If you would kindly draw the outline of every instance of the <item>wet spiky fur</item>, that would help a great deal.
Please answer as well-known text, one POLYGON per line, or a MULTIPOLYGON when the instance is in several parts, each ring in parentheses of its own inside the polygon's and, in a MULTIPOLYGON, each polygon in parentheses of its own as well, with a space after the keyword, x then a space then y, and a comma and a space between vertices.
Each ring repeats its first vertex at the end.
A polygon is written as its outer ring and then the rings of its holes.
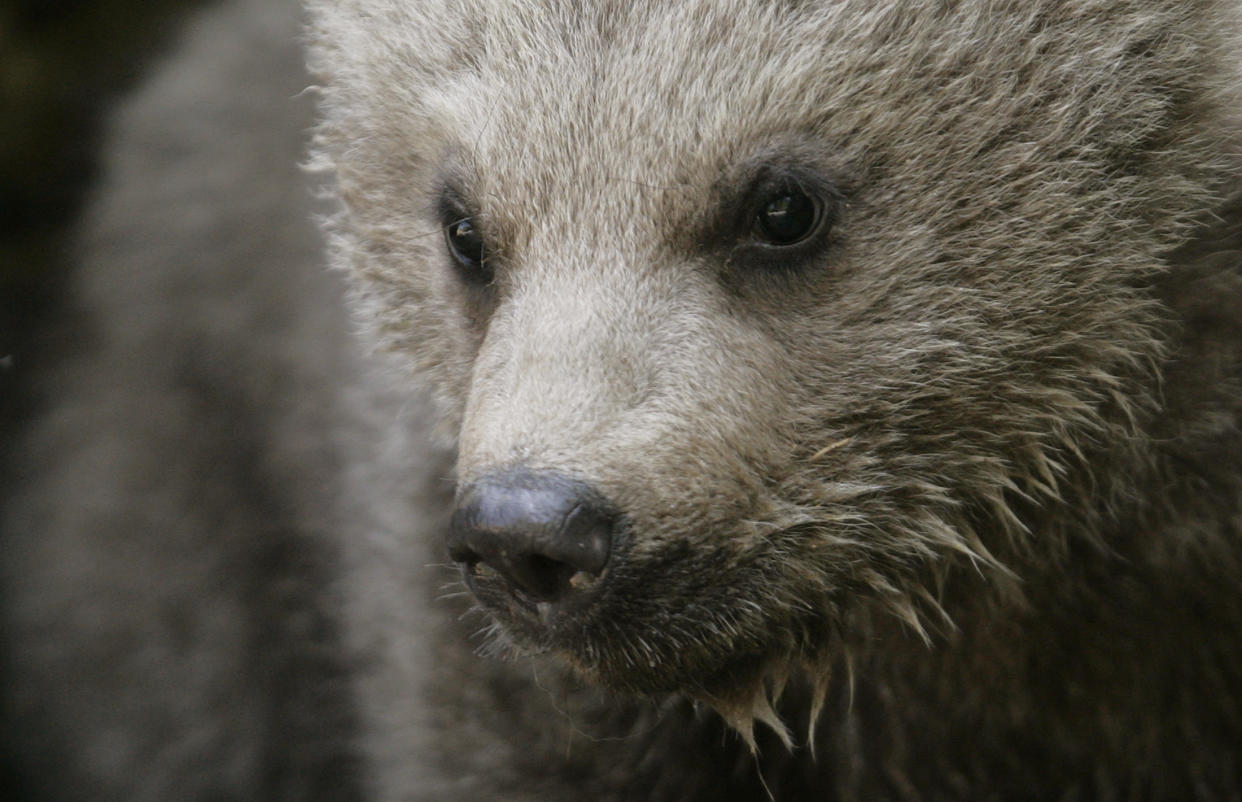
MULTIPOLYGON (((1229 4, 1095 2, 546 4, 399 4, 364 1, 315 7, 314 64, 326 87, 317 151, 346 204, 335 224, 337 260, 355 275, 355 305, 372 338, 431 381, 458 446, 458 481, 513 462, 570 472, 594 482, 626 512, 628 539, 602 612, 553 632, 516 630, 519 643, 560 653, 589 678, 618 689, 684 692, 715 707, 750 740, 754 718, 790 738, 768 702, 796 674, 823 700, 836 661, 870 662, 889 615, 930 650, 915 661, 1004 660, 1011 655, 969 654, 981 635, 1033 616, 1073 628, 1076 604, 1116 608, 1111 592, 1073 577, 1085 562, 1143 576, 1178 551, 1235 563, 1238 477, 1205 477, 1207 492, 1173 500, 1165 432, 1173 394, 1161 379, 1181 357, 1159 288, 1173 252, 1237 187, 1236 15, 1229 4), (754 165, 813 165, 847 198, 833 248, 791 275, 746 264, 714 218, 754 165), (429 211, 447 182, 488 234, 494 280, 483 294, 462 286, 429 211), (1210 538, 1186 505, 1212 505, 1210 538)), ((1238 398, 1226 390, 1208 412, 1215 436, 1236 447, 1238 398)), ((1231 383, 1237 344, 1218 332, 1224 360, 1201 383, 1231 383)), ((1045 715, 1014 687, 1003 695, 1014 717, 1045 715)))
POLYGON ((310 161, 336 205, 326 225, 367 355, 352 357, 338 426, 341 498, 331 524, 340 548, 342 627, 358 701, 366 794, 379 799, 1233 799, 1242 793, 1242 560, 1242 222, 1240 12, 1234 3, 1191 0, 523 2, 517 0, 309 0, 310 64, 322 110, 310 161), (454 485, 515 464, 566 473, 597 488, 623 515, 603 592, 588 610, 533 619, 466 595, 441 543, 454 485), (758 180, 769 173, 792 174, 836 203, 832 237, 794 265, 759 258, 738 218, 758 180), (485 232, 490 280, 471 282, 446 250, 441 209, 450 196, 485 232))

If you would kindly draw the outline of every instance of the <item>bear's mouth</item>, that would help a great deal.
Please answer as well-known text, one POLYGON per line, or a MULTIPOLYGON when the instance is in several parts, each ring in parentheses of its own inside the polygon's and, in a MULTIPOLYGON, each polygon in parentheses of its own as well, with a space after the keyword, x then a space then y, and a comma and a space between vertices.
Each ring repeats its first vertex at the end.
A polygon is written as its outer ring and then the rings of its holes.
POLYGON ((458 560, 458 568, 480 611, 493 621, 485 651, 512 656, 541 654, 556 658, 587 682, 620 693, 645 695, 684 691, 718 703, 730 686, 753 683, 774 656, 788 652, 788 645, 773 638, 774 627, 760 608, 744 600, 759 593, 742 574, 720 570, 720 555, 679 548, 634 553, 633 534, 628 525, 607 566, 597 575, 560 566, 542 566, 570 589, 553 597, 531 593, 512 580, 512 571, 500 571, 488 560, 476 556, 458 560))

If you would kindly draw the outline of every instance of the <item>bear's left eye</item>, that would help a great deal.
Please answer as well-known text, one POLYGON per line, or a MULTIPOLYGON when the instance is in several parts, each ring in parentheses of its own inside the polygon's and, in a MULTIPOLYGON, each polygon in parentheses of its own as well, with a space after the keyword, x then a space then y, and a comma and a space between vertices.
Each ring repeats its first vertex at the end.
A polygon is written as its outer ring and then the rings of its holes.
POLYGON ((482 277, 485 272, 484 262, 485 258, 483 237, 477 226, 469 216, 450 223, 445 226, 446 243, 451 254, 465 272, 472 277, 482 277))
POLYGON ((754 226, 755 235, 766 244, 779 247, 794 245, 807 239, 817 231, 822 218, 821 206, 817 201, 800 190, 793 188, 784 188, 771 195, 760 204, 755 217, 754 226))

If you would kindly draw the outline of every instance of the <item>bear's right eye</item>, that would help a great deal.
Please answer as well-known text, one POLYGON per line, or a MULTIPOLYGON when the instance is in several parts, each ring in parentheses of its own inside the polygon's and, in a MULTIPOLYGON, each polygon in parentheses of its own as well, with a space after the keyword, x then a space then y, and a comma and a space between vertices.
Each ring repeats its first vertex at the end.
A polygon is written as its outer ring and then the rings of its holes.
POLYGON ((798 189, 784 189, 769 197, 757 212, 755 223, 756 233, 763 242, 778 248, 797 244, 813 235, 821 219, 821 207, 816 201, 798 189))
POLYGON ((731 247, 729 262, 747 267, 748 271, 797 273, 803 266, 823 263, 818 257, 834 242, 834 228, 844 202, 844 195, 833 175, 810 165, 777 162, 761 164, 750 181, 739 180, 748 190, 724 201, 719 226, 727 232, 731 247))
POLYGON ((465 217, 445 225, 446 243, 451 254, 467 276, 476 281, 486 282, 489 278, 486 272, 484 243, 482 235, 472 218, 465 217))

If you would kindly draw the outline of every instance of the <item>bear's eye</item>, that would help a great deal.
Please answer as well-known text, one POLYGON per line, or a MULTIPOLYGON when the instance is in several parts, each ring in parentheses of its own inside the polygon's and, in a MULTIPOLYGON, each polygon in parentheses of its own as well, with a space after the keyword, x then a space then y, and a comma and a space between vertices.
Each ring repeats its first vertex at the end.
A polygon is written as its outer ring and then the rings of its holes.
POLYGON ((794 245, 810 237, 817 229, 822 217, 820 204, 800 190, 787 187, 776 192, 761 203, 755 218, 755 235, 769 245, 780 247, 794 245))
POLYGON ((479 280, 486 280, 484 260, 484 246, 483 237, 471 218, 465 217, 445 225, 445 234, 448 248, 453 257, 468 275, 479 280))

